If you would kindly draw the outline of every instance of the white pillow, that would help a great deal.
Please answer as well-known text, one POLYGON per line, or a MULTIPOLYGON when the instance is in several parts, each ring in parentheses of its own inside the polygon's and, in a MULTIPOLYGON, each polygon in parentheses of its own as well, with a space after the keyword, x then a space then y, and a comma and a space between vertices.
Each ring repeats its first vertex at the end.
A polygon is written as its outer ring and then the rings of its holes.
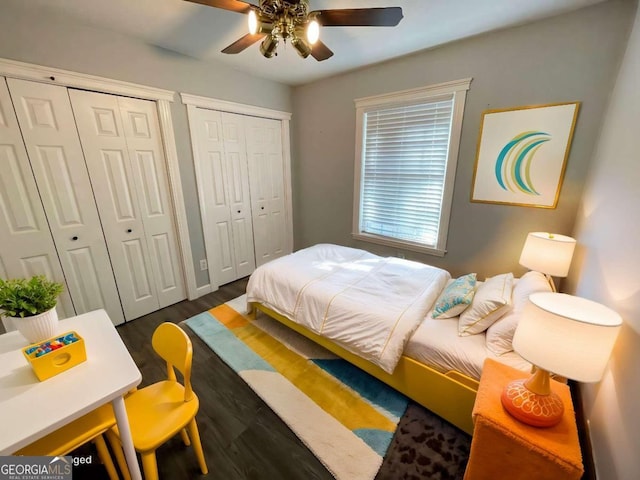
POLYGON ((513 306, 513 310, 501 318, 488 328, 486 335, 486 343, 487 349, 496 355, 501 355, 513 351, 512 341, 515 331, 526 306, 529 302, 529 297, 532 293, 541 292, 551 292, 551 287, 545 276, 542 273, 531 271, 521 277, 515 284, 512 297, 513 306))
POLYGON ((511 309, 511 300, 514 278, 512 273, 506 273, 489 278, 482 284, 478 286, 474 297, 470 307, 461 314, 459 319, 458 332, 460 336, 465 336, 477 334, 483 332, 496 321, 511 309))

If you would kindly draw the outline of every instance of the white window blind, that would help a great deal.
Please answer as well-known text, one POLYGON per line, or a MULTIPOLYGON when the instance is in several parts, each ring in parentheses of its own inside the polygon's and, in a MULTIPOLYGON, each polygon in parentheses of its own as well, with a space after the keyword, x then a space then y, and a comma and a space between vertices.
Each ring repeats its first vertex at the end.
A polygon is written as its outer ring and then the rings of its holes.
POLYGON ((445 255, 447 234, 466 92, 471 82, 470 78, 420 88, 359 99, 355 101, 357 109, 354 214, 354 238, 366 241, 439 255, 445 255))
POLYGON ((452 118, 453 98, 444 100, 384 109, 365 113, 364 130, 361 213, 361 232, 380 235, 433 247, 437 245, 452 118))

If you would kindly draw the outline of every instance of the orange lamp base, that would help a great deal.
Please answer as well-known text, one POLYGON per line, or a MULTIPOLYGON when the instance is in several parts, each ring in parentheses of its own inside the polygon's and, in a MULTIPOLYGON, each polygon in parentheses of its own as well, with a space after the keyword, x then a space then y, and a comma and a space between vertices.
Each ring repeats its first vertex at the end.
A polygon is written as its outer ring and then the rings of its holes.
POLYGON ((520 379, 509 383, 504 389, 501 396, 501 400, 502 404, 508 413, 521 422, 536 427, 551 427, 557 424, 561 421, 564 411, 564 407, 562 401, 558 395, 552 391, 544 394, 537 394, 527 388, 525 379, 520 379))

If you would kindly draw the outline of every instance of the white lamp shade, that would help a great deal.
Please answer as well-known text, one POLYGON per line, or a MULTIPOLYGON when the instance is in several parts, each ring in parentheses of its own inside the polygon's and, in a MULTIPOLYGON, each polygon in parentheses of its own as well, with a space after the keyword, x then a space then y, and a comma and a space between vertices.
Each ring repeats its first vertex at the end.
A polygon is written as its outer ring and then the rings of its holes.
POLYGON ((597 382, 602 378, 622 322, 621 317, 614 311, 598 303, 582 298, 560 293, 545 293, 533 293, 529 298, 529 302, 519 323, 513 339, 514 350, 530 363, 550 372, 581 382, 597 382))
POLYGON ((528 235, 523 248, 519 262, 523 266, 531 270, 557 277, 567 277, 576 243, 576 240, 567 236, 542 232, 531 232, 528 235))

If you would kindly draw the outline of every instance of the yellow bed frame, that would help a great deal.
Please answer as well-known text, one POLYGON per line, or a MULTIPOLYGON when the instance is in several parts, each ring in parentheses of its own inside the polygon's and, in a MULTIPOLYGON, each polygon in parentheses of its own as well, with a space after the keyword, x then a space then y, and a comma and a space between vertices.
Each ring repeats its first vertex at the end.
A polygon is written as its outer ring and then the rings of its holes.
POLYGON ((477 381, 461 373, 454 371, 443 373, 439 372, 428 366, 406 356, 402 356, 393 373, 389 374, 377 366, 337 345, 330 340, 315 333, 259 303, 251 303, 251 312, 259 310, 341 357, 394 388, 469 434, 473 432, 472 411, 478 387, 477 381))

